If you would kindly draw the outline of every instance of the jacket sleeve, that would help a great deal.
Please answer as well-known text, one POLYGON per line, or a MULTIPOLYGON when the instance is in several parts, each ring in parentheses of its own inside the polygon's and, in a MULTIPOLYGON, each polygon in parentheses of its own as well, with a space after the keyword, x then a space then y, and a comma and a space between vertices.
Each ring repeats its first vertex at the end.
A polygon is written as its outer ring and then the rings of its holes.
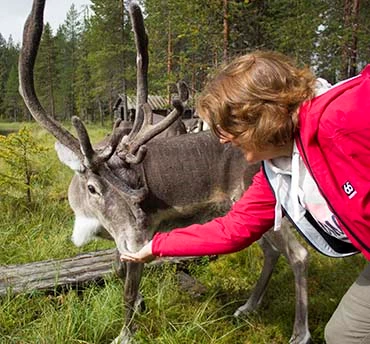
POLYGON ((241 199, 234 204, 232 208, 225 216, 216 218, 204 224, 196 224, 183 228, 178 228, 168 232, 154 234, 152 246, 153 254, 157 256, 195 256, 230 253, 238 251, 250 245, 257 240, 267 231, 273 226, 274 218, 275 197, 261 169, 255 176, 251 185, 243 195, 241 199))

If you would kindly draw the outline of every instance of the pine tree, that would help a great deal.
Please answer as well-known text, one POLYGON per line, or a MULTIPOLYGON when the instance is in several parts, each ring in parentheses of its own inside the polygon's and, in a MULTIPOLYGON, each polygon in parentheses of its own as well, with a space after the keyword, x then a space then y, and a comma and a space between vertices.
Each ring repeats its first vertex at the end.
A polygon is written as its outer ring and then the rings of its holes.
POLYGON ((82 25, 80 21, 80 15, 73 3, 68 12, 64 24, 58 28, 55 40, 57 54, 56 63, 58 75, 57 80, 58 78, 58 95, 56 100, 58 113, 61 113, 63 119, 71 118, 74 115, 76 115, 76 93, 75 89, 76 77, 76 73, 78 62, 78 53, 80 38, 81 40, 82 25))
POLYGON ((6 41, 0 33, 0 112, 3 108, 4 94, 6 80, 7 80, 8 69, 6 65, 6 41))
POLYGON ((14 65, 10 71, 5 87, 5 96, 3 102, 3 106, 4 110, 7 115, 7 119, 14 121, 18 121, 22 120, 21 113, 22 115, 22 105, 23 103, 20 95, 18 90, 19 86, 18 79, 18 71, 16 65, 14 65))
POLYGON ((92 96, 98 110, 101 122, 104 118, 108 113, 113 120, 113 106, 119 93, 125 89, 131 89, 136 86, 133 78, 135 74, 135 69, 131 67, 135 64, 135 59, 133 55, 132 33, 126 28, 129 24, 120 0, 92 0, 92 10, 94 14, 91 16, 87 33, 89 55, 87 60, 90 70, 93 71, 91 80, 93 85, 92 92, 92 96))
POLYGON ((55 100, 56 80, 57 76, 56 63, 56 57, 55 44, 51 28, 48 22, 44 27, 41 43, 37 57, 37 61, 35 71, 35 76, 37 91, 39 98, 47 112, 53 117, 56 117, 55 100))
POLYGON ((0 105, 1 117, 6 119, 13 120, 14 118, 14 112, 8 113, 9 107, 9 98, 5 104, 5 99, 7 95, 7 89, 14 86, 14 82, 17 82, 16 76, 13 70, 13 75, 11 76, 11 80, 9 80, 12 69, 15 69, 15 73, 16 73, 17 64, 19 52, 19 46, 14 44, 11 35, 7 43, 0 34, 0 105))
MULTIPOLYGON (((91 77, 92 72, 89 67, 88 59, 89 55, 87 35, 85 30, 81 35, 81 37, 78 54, 78 63, 76 73, 75 91, 76 93, 76 102, 77 110, 81 118, 85 121, 90 120, 95 122, 94 113, 92 93, 91 90, 93 86, 92 84, 91 77)), ((84 28, 88 27, 89 18, 87 14, 84 19, 84 28)))
POLYGON ((183 0, 161 1, 160 6, 156 0, 146 0, 145 7, 148 13, 146 24, 149 36, 149 48, 151 61, 149 65, 151 88, 164 94, 166 85, 171 84, 180 79, 184 80, 190 85, 192 90, 200 89, 209 70, 221 63, 223 59, 222 53, 223 1, 211 1, 183 0))

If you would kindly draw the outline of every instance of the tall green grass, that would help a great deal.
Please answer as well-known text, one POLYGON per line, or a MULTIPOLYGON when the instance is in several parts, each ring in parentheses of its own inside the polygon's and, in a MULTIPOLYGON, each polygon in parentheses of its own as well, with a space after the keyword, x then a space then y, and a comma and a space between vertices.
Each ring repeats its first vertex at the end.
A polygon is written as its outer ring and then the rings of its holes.
MULTIPOLYGON (((34 124, 23 124, 32 129, 33 136, 38 143, 48 148, 49 155, 41 154, 39 163, 47 173, 43 173, 42 177, 32 189, 32 203, 27 202, 25 197, 17 193, 4 196, 0 200, 0 209, 1 213, 0 222, 1 229, 0 238, 0 264, 15 264, 54 258, 64 258, 70 255, 83 251, 101 248, 110 247, 109 243, 101 241, 93 243, 82 250, 74 248, 70 240, 71 230, 73 223, 73 214, 68 204, 67 197, 68 186, 74 173, 59 161, 53 147, 55 140, 51 135, 34 124)), ((92 131, 92 139, 94 143, 107 132, 109 128, 99 128, 92 131)), ((8 166, 0 165, 0 172, 8 166)))
MULTIPOLYGON (((284 258, 280 258, 264 299, 258 312, 240 319, 232 318, 233 311, 246 301, 259 275, 263 262, 262 252, 255 243, 250 248, 240 252, 220 257, 216 261, 202 260, 203 264, 190 266, 191 273, 208 288, 204 296, 196 297, 182 290, 176 280, 176 266, 149 267, 145 270, 142 286, 147 311, 136 315, 138 329, 135 335, 136 344, 278 344, 288 343, 292 331, 295 311, 294 276, 284 258)), ((92 343, 97 344, 110 343, 118 334, 123 324, 122 284, 113 274, 101 284, 94 283, 83 289, 49 293, 35 292, 19 295, 10 295, 0 298, 0 344, 73 344, 92 343)), ((64 258, 83 252, 113 247, 112 242, 96 241, 81 249, 73 246, 70 240, 73 221, 73 215, 66 198, 68 185, 73 173, 58 161, 53 149, 54 138, 34 126, 33 132, 37 139, 50 149, 50 155, 43 162, 51 177, 38 185, 37 196, 33 204, 27 204, 21 199, 0 200, 0 265, 16 264, 55 258, 64 258)), ((330 259, 320 255, 309 248, 311 254, 309 272, 309 324, 315 343, 323 343, 324 326, 342 296, 366 262, 359 256, 343 259, 330 259)), ((94 142, 104 136, 110 129, 90 127, 94 142)))

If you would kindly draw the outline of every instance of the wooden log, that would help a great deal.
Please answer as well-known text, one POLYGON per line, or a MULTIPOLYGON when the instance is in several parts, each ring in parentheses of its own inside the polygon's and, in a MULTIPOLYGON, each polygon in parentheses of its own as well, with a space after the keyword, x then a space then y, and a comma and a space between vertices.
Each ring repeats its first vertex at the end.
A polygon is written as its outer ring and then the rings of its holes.
POLYGON ((17 294, 37 290, 51 290, 60 286, 79 285, 85 282, 97 280, 112 272, 113 263, 115 258, 116 249, 99 251, 83 254, 70 258, 58 260, 48 260, 24 264, 19 264, 0 266, 0 295, 4 295, 9 292, 13 294, 17 294))
MULTIPOLYGON (((52 291, 57 288, 72 287, 83 285, 89 282, 102 280, 106 276, 114 272, 114 264, 116 257, 116 249, 107 249, 78 255, 70 258, 57 260, 48 260, 24 264, 19 264, 0 266, 0 297, 9 293, 13 294, 26 293, 35 290, 52 291)), ((181 264, 190 260, 196 260, 200 257, 178 257, 176 258, 161 258, 145 265, 148 266, 159 265, 168 262, 177 264, 181 264)))

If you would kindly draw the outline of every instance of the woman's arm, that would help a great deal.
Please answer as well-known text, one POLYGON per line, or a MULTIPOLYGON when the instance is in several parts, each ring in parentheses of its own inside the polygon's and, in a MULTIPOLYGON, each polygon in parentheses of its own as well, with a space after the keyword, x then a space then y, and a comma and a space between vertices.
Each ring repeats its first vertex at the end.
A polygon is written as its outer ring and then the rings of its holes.
POLYGON ((183 256, 221 254, 235 252, 240 250, 248 246, 257 240, 268 230, 273 226, 274 218, 275 197, 261 169, 255 176, 252 184, 243 195, 241 199, 234 204, 232 208, 225 216, 216 218, 204 224, 196 224, 183 228, 172 229, 172 231, 163 233, 156 233, 152 241, 143 247, 143 249, 133 254, 122 256, 122 260, 129 260, 143 262, 154 258, 152 256, 183 256))

